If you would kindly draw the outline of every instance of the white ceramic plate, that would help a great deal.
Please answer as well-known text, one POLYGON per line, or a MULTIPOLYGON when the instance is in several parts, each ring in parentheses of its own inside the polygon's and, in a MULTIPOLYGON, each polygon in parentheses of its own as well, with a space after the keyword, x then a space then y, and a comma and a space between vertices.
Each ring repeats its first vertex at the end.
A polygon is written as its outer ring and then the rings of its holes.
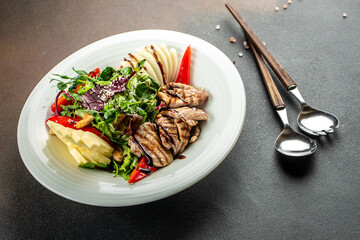
POLYGON ((85 204, 103 206, 124 206, 140 204, 164 198, 185 189, 202 179, 219 165, 226 157, 238 139, 245 119, 246 105, 245 92, 241 77, 231 61, 219 50, 207 42, 193 36, 177 32, 162 30, 144 30, 119 34, 100 40, 85 47, 66 58, 50 71, 38 84, 28 98, 23 108, 18 125, 18 145, 21 156, 30 173, 44 186, 50 190, 66 198, 85 204), (210 118, 202 124, 202 132, 198 141, 188 147, 184 153, 186 159, 176 161, 133 185, 129 185, 125 180, 120 177, 114 178, 111 173, 79 168, 68 152, 66 147, 58 138, 49 135, 45 121, 51 114, 49 107, 54 100, 57 90, 55 84, 48 84, 53 73, 73 76, 72 67, 89 71, 97 67, 103 68, 107 66, 119 67, 120 61, 129 53, 143 46, 156 43, 176 48, 180 57, 188 45, 192 45, 192 56, 191 77, 192 85, 197 87, 202 86, 211 96, 204 107, 210 118))

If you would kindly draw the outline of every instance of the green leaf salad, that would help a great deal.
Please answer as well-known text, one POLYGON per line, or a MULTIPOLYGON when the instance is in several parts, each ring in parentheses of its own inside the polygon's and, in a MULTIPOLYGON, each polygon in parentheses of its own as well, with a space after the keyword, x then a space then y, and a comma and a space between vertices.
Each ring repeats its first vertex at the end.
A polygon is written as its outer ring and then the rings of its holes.
POLYGON ((72 77, 56 74, 54 74, 55 78, 50 81, 56 81, 58 89, 62 91, 61 96, 67 100, 72 100, 73 104, 67 105, 60 105, 62 110, 59 115, 75 118, 84 116, 84 114, 89 114, 93 116, 92 125, 104 136, 117 146, 123 157, 121 161, 117 161, 111 158, 111 164, 97 163, 92 163, 80 164, 79 167, 94 169, 100 169, 113 172, 115 176, 120 176, 127 180, 132 172, 136 167, 138 163, 138 158, 132 154, 128 144, 128 140, 134 126, 138 126, 145 122, 153 122, 159 110, 159 101, 156 97, 158 92, 161 88, 159 84, 153 79, 149 75, 140 73, 146 61, 145 59, 138 63, 134 70, 128 66, 117 70, 109 66, 100 71, 98 68, 91 72, 73 69, 76 75, 72 77))

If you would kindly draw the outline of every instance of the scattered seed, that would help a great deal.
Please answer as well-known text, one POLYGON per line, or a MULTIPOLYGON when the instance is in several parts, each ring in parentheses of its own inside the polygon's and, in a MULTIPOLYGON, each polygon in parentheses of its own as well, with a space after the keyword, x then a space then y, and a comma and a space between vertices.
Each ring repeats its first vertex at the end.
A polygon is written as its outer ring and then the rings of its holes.
POLYGON ((279 7, 277 5, 275 8, 275 11, 279 11, 279 7))
POLYGON ((233 37, 231 37, 230 40, 231 43, 235 43, 236 41, 237 40, 233 37))
POLYGON ((292 4, 292 0, 288 0, 288 4, 292 4))
POLYGON ((346 18, 347 17, 347 13, 343 13, 343 18, 346 18))
POLYGON ((285 4, 283 6, 284 9, 287 9, 288 6, 285 4))
POLYGON ((240 51, 238 54, 239 57, 242 57, 243 55, 242 51, 241 53, 240 51))
POLYGON ((247 41, 244 41, 243 44, 245 49, 249 49, 249 45, 248 45, 247 41))
POLYGON ((216 30, 219 30, 220 29, 220 25, 216 25, 216 30))
POLYGON ((233 60, 233 64, 237 63, 235 62, 237 61, 233 60))

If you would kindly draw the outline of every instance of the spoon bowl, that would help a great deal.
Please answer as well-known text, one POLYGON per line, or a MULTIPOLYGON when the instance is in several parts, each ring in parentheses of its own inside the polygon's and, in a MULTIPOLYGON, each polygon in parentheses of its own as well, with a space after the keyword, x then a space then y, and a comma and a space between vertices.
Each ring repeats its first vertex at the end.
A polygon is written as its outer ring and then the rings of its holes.
POLYGON ((332 133, 335 129, 339 127, 339 122, 338 118, 331 114, 323 111, 312 108, 306 104, 305 103, 302 107, 297 119, 298 127, 299 125, 300 129, 309 134, 318 136, 321 135, 327 135, 327 133, 332 133))
POLYGON ((309 155, 315 152, 317 148, 316 142, 304 135, 295 131, 290 127, 286 126, 275 141, 275 146, 276 150, 285 155, 298 157, 305 156, 309 155))

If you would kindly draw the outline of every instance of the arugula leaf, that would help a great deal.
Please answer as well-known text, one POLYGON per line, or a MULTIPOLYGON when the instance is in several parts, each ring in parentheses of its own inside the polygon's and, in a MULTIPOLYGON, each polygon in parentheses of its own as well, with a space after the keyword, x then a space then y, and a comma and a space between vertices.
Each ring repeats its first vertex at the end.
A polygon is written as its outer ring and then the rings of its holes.
POLYGON ((67 87, 67 83, 61 82, 59 81, 57 84, 58 89, 61 91, 65 90, 67 87))
POLYGON ((65 75, 55 74, 52 75, 57 76, 63 79, 74 79, 65 75))
POLYGON ((138 164, 138 158, 134 155, 131 153, 131 149, 126 145, 122 145, 123 153, 124 157, 123 162, 119 169, 118 170, 118 174, 123 177, 126 181, 128 180, 132 172, 136 167, 138 164))
POLYGON ((87 75, 78 75, 74 78, 75 82, 77 80, 82 80, 83 81, 88 79, 87 75))
POLYGON ((82 95, 86 93, 89 90, 95 87, 95 86, 92 82, 86 81, 88 82, 85 82, 84 86, 81 87, 77 90, 78 94, 82 95))
POLYGON ((74 67, 72 68, 74 72, 75 72, 79 75, 81 76, 84 75, 87 77, 88 73, 86 71, 82 70, 76 70, 74 67))
POLYGON ((100 77, 100 79, 101 77, 103 81, 109 81, 112 76, 113 73, 116 72, 114 68, 107 66, 109 67, 107 67, 101 72, 100 77))
POLYGON ((130 75, 133 71, 131 67, 123 67, 125 68, 120 68, 119 70, 120 74, 124 75, 126 77, 130 76, 130 75))
POLYGON ((104 115, 104 118, 107 119, 114 115, 117 111, 118 112, 120 111, 117 109, 113 109, 106 111, 104 115))
POLYGON ((140 83, 136 86, 135 93, 137 96, 142 97, 145 91, 146 92, 149 88, 148 84, 147 84, 143 82, 141 83, 140 83))
POLYGON ((161 86, 156 82, 158 81, 155 81, 152 77, 148 75, 148 77, 151 81, 151 85, 156 89, 159 89, 160 91, 161 86))
POLYGON ((134 70, 137 74, 142 68, 143 68, 146 61, 146 59, 143 59, 139 61, 136 66, 134 70))

